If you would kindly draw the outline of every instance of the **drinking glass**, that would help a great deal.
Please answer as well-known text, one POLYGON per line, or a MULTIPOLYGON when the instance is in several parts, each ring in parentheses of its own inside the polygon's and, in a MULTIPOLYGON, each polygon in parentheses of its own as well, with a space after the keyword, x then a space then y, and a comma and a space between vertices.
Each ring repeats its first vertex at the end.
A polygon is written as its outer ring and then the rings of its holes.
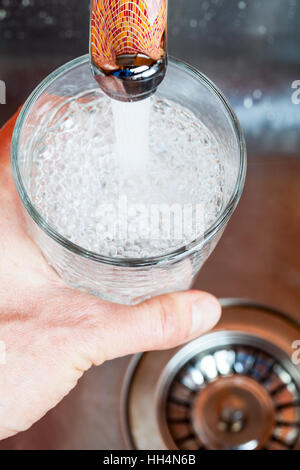
POLYGON ((221 211, 212 225, 190 243, 164 255, 150 258, 138 258, 134 259, 103 256, 99 253, 89 251, 67 239, 45 220, 35 206, 30 196, 30 186, 35 177, 38 151, 45 144, 41 138, 41 130, 52 125, 52 130, 73 101, 80 99, 92 103, 102 92, 96 84, 91 72, 89 59, 87 55, 69 62, 51 74, 36 88, 23 107, 16 124, 12 140, 12 169, 17 190, 23 204, 26 221, 30 235, 39 247, 50 265, 65 281, 75 287, 110 301, 129 305, 138 303, 153 296, 190 288, 195 277, 218 243, 228 222, 238 203, 243 190, 246 171, 246 150, 243 135, 236 116, 227 101, 219 90, 207 77, 188 65, 175 59, 170 59, 166 76, 157 92, 157 96, 181 105, 195 114, 213 135, 219 146, 219 157, 224 169, 224 201, 221 211))

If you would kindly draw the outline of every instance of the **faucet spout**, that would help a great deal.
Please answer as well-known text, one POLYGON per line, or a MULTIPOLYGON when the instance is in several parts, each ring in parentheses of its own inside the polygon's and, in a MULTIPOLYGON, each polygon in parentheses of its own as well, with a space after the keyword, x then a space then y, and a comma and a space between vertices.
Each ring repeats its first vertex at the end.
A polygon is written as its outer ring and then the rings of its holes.
POLYGON ((112 98, 123 101, 135 101, 143 99, 151 95, 162 81, 165 75, 167 63, 167 16, 168 0, 92 0, 91 9, 90 42, 90 53, 92 69, 95 77, 101 88, 112 98))

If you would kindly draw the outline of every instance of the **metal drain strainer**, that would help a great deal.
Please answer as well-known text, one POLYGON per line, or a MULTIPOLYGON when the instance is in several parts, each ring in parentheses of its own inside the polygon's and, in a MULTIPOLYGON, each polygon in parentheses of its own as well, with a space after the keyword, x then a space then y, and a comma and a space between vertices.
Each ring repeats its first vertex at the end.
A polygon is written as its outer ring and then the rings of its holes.
POLYGON ((146 353, 134 359, 127 373, 124 386, 123 423, 128 443, 132 447, 140 449, 182 449, 186 450, 225 449, 251 450, 258 449, 300 449, 300 366, 292 363, 293 350, 292 345, 300 336, 300 327, 283 314, 264 306, 238 301, 223 301, 224 310, 222 322, 210 333, 183 347, 170 351, 146 353))
POLYGON ((236 344, 234 347, 211 348, 192 358, 177 374, 168 390, 166 402, 166 419, 168 430, 174 442, 179 449, 228 449, 249 450, 265 448, 280 443, 283 448, 293 448, 297 439, 300 425, 299 392, 290 374, 282 367, 278 361, 260 349, 236 344))

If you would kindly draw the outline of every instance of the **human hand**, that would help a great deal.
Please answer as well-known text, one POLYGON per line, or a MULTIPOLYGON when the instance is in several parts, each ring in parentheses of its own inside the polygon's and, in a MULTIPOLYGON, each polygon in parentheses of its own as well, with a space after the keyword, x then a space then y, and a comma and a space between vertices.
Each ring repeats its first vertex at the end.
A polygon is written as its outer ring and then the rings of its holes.
POLYGON ((0 340, 6 346, 6 362, 0 366, 0 440, 28 428, 61 400, 75 385, 84 372, 92 366, 114 358, 143 351, 171 348, 197 337, 212 328, 220 317, 220 306, 217 300, 209 294, 195 291, 167 295, 152 299, 138 306, 130 307, 113 304, 83 293, 65 284, 49 266, 36 246, 27 235, 20 203, 13 182, 9 160, 11 135, 15 121, 14 117, 0 132, 0 340))

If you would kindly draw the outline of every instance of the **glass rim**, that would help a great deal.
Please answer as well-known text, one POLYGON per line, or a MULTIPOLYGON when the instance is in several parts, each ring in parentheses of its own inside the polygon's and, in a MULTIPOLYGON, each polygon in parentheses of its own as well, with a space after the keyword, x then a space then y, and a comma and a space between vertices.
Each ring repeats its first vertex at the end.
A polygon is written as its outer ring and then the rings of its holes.
POLYGON ((129 267, 137 267, 152 266, 166 262, 177 261, 200 249, 205 244, 224 227, 235 210, 241 197, 244 187, 246 175, 247 159, 246 144, 240 124, 230 104, 218 87, 207 77, 196 69, 183 61, 171 57, 169 60, 171 64, 193 77, 204 85, 219 101, 230 120, 238 143, 239 153, 239 169, 234 189, 229 201, 209 229, 187 245, 160 256, 143 258, 126 258, 105 256, 82 248, 61 235, 41 216, 34 206, 25 188, 21 175, 18 162, 19 145, 22 129, 34 103, 49 86, 59 77, 75 68, 89 61, 89 55, 86 54, 64 64, 49 75, 36 87, 24 104, 17 119, 13 133, 11 145, 11 162, 14 181, 20 198, 27 212, 37 225, 49 236, 55 241, 68 250, 86 259, 114 266, 129 267))

